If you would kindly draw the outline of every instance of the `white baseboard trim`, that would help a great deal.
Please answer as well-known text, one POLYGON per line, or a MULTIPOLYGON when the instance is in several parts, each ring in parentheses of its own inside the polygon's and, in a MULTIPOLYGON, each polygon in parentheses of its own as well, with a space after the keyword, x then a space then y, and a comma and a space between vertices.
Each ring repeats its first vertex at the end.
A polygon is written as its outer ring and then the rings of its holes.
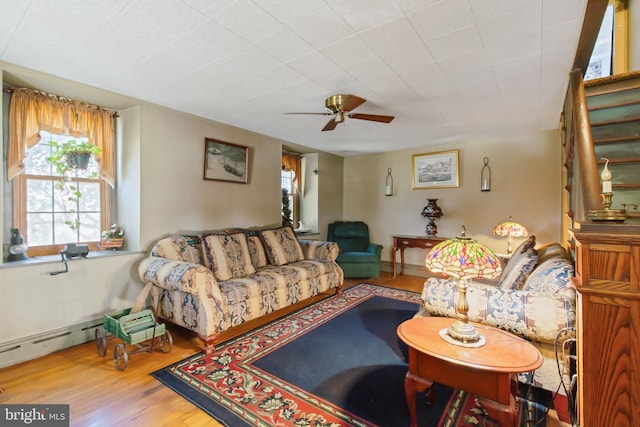
MULTIPOLYGON (((404 271, 405 275, 420 277, 434 277, 433 273, 429 272, 424 265, 420 265, 410 264, 405 263, 405 267, 404 271)), ((393 261, 386 261, 382 260, 381 263, 381 270, 387 272, 393 272, 393 261)), ((400 263, 397 263, 397 274, 400 274, 401 269, 400 267, 400 263)))
POLYGON ((95 340, 95 329, 103 327, 103 318, 101 317, 84 322, 26 337, 2 343, 0 343, 0 368, 10 366, 46 355, 61 350, 90 341, 95 340))

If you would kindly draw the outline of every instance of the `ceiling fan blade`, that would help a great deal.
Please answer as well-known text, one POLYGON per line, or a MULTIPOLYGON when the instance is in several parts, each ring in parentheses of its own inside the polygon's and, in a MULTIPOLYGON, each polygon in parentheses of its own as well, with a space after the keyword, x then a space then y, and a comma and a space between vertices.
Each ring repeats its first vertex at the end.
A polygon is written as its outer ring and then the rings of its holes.
POLYGON ((366 100, 362 98, 358 97, 354 95, 347 95, 345 99, 342 102, 341 107, 342 111, 348 112, 353 110, 365 102, 366 102, 366 100))
POLYGON ((323 128, 322 131, 331 131, 335 129, 338 123, 332 118, 323 128))
POLYGON ((285 112, 284 115, 324 115, 324 116, 328 115, 332 115, 332 113, 326 112, 285 112))
POLYGON ((347 115, 350 118, 365 120, 378 122, 389 123, 396 117, 392 116, 377 115, 365 114, 355 113, 351 113, 347 115))

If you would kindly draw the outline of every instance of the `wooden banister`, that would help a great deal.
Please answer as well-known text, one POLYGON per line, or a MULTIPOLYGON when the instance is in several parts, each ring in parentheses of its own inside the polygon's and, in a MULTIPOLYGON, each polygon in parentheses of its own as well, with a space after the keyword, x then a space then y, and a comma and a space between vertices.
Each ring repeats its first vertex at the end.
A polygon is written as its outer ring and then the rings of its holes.
POLYGON ((579 176, 581 192, 582 205, 586 214, 591 210, 602 209, 602 202, 599 175, 590 122, 589 115, 582 78, 582 72, 578 69, 574 69, 570 74, 570 85, 574 126, 573 127, 577 156, 579 167, 579 176))

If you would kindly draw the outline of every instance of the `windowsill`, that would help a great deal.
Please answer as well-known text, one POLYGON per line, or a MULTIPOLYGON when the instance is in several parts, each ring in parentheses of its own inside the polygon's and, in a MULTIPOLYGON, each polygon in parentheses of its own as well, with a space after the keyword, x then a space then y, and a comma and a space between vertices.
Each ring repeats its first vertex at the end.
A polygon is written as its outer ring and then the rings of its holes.
MULTIPOLYGON (((58 263, 62 262, 61 255, 47 255, 43 256, 31 257, 25 260, 15 261, 4 261, 0 265, 0 269, 5 268, 21 267, 35 265, 58 263)), ((141 251, 134 251, 120 250, 114 251, 107 250, 103 251, 90 251, 86 257, 65 258, 67 262, 71 262, 100 258, 105 258, 109 257, 127 255, 139 253, 144 253, 141 251)))
POLYGON ((295 231, 295 233, 298 238, 305 239, 311 237, 317 237, 321 234, 319 232, 313 231, 304 231, 306 232, 295 231))

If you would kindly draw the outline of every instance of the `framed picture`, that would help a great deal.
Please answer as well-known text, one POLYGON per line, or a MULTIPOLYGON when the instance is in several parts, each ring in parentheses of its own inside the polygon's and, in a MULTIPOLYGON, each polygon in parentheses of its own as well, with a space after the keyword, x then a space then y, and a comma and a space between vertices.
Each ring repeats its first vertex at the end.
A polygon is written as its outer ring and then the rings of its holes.
POLYGON ((206 180, 223 181, 241 183, 247 183, 248 171, 248 147, 216 140, 215 139, 205 138, 204 172, 203 177, 206 180))
POLYGON ((444 188, 459 187, 459 150, 452 150, 439 152, 419 154, 412 155, 412 189, 444 188))

